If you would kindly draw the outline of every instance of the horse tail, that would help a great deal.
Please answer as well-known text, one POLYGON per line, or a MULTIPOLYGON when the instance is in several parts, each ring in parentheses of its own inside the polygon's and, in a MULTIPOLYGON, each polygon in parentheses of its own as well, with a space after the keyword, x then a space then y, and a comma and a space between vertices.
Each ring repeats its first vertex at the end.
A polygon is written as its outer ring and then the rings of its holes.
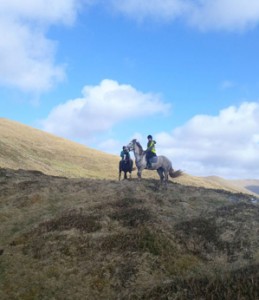
POLYGON ((169 174, 171 178, 175 178, 183 175, 183 172, 180 170, 174 171, 172 167, 171 169, 170 167, 169 174))

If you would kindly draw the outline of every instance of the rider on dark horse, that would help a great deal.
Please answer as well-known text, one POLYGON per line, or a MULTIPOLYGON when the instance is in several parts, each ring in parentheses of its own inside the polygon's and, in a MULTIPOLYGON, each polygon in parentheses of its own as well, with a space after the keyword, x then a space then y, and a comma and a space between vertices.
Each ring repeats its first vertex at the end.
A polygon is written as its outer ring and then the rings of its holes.
POLYGON ((121 161, 125 162, 123 163, 125 164, 129 163, 130 159, 130 154, 126 146, 123 146, 121 153, 120 152, 121 161))
POLYGON ((129 172, 131 179, 131 173, 133 169, 133 161, 130 157, 130 154, 128 148, 125 146, 124 145, 120 154, 121 160, 119 163, 119 181, 121 178, 121 173, 123 170, 124 174, 124 179, 127 179, 127 172, 129 172))
POLYGON ((152 135, 148 135, 147 137, 148 141, 147 145, 146 154, 147 167, 148 169, 152 167, 151 160, 154 157, 158 155, 156 155, 156 151, 155 147, 156 141, 154 141, 152 135))

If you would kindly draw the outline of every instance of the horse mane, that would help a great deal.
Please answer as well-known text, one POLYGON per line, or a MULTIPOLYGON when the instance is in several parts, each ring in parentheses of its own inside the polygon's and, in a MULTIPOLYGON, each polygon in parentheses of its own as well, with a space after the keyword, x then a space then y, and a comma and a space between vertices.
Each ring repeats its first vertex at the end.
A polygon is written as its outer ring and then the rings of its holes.
POLYGON ((140 143, 136 140, 135 139, 136 144, 140 149, 140 154, 141 156, 143 152, 144 152, 142 147, 140 143))

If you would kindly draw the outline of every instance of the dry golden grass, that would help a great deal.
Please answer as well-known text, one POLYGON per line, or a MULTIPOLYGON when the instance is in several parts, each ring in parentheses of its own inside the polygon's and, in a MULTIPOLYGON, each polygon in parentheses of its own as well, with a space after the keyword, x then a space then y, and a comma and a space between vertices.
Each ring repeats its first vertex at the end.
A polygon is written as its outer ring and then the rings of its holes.
POLYGON ((241 179, 237 180, 231 180, 230 182, 236 186, 243 187, 257 194, 259 194, 259 179, 241 179))
POLYGON ((118 178, 118 170, 119 156, 110 155, 103 152, 88 148, 82 145, 70 141, 24 125, 19 123, 4 119, 0 119, 0 167, 5 168, 17 169, 38 170, 50 175, 73 177, 102 178, 113 179, 118 178))
POLYGON ((252 299, 258 299, 259 269, 259 209, 258 204, 253 204, 249 196, 230 192, 185 186, 170 182, 166 190, 160 187, 157 180, 150 179, 125 181, 84 179, 72 179, 48 176, 35 171, 17 171, 0 169, 0 299, 56 299, 60 300, 103 299, 252 299))
POLYGON ((216 176, 200 177, 190 175, 185 173, 184 175, 178 178, 174 179, 174 181, 183 185, 189 186, 202 187, 210 189, 220 189, 228 191, 235 193, 241 193, 250 194, 258 197, 258 193, 255 193, 250 190, 246 189, 244 185, 236 184, 231 180, 226 180, 222 178, 216 176))

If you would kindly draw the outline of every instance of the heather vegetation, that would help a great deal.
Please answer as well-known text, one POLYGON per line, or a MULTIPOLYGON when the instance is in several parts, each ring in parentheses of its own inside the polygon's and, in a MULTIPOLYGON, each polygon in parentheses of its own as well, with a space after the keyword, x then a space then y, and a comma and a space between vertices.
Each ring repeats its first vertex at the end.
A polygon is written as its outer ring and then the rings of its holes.
POLYGON ((78 179, 50 176, 37 171, 14 170, 1 168, 0 176, 0 299, 158 299, 259 299, 259 208, 256 199, 250 195, 183 185, 171 182, 166 190, 160 187, 157 180, 145 179, 140 182, 135 179, 122 181, 95 179, 78 179))

